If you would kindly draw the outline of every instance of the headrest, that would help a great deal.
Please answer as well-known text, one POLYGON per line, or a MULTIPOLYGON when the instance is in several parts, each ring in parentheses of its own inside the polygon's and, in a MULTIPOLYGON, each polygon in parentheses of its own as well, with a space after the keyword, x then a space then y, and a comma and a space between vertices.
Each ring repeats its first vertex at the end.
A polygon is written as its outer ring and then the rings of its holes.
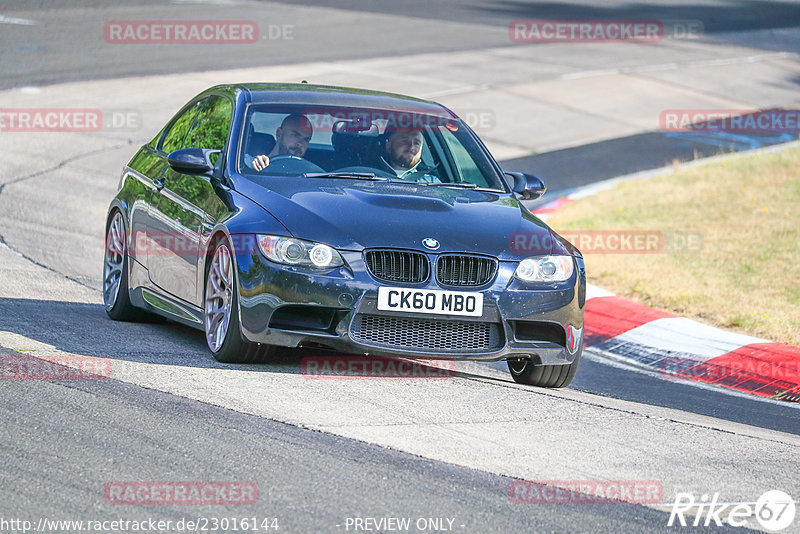
POLYGON ((268 133, 255 132, 253 125, 251 123, 248 127, 248 133, 245 152, 252 155, 261 154, 267 154, 272 151, 276 143, 276 140, 274 136, 268 133))

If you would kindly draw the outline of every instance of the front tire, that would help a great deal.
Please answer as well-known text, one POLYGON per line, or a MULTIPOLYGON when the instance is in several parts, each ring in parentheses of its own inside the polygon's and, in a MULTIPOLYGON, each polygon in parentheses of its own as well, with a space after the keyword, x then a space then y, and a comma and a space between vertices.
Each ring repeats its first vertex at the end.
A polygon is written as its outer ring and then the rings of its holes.
POLYGON ((563 365, 551 365, 535 364, 528 360, 521 359, 507 360, 509 370, 515 382, 538 387, 553 388, 563 388, 569 386, 577 371, 581 355, 580 351, 575 359, 571 364, 563 365))
POLYGON ((208 346, 217 361, 225 363, 257 363, 268 359, 274 351, 274 347, 249 342, 242 338, 239 320, 238 293, 235 280, 232 251, 227 240, 221 239, 211 253, 212 257, 207 269, 204 293, 204 329, 208 346))

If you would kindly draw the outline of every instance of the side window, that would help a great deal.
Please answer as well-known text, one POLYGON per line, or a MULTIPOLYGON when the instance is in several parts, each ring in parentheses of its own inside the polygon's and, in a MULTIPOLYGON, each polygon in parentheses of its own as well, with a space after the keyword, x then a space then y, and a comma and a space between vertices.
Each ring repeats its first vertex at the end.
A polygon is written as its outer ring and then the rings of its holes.
POLYGON ((197 113, 184 143, 184 148, 199 148, 221 150, 225 147, 229 131, 232 113, 232 103, 228 98, 213 96, 200 102, 197 113))
POLYGON ((452 132, 445 128, 440 128, 443 137, 451 153, 459 175, 462 181, 475 184, 481 187, 489 187, 486 179, 473 158, 468 151, 455 136, 452 132))
POLYGON ((183 147, 183 143, 197 113, 199 102, 193 106, 187 109, 173 124, 167 133, 162 143, 161 148, 165 153, 170 153, 183 147))

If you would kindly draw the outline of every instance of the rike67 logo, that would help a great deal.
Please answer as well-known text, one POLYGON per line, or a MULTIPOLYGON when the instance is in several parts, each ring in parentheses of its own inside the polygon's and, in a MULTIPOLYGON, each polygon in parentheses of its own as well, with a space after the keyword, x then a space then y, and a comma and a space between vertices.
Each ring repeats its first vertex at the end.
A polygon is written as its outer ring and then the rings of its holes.
POLYGON ((714 493, 709 500, 708 494, 704 494, 698 499, 693 493, 681 492, 676 495, 668 521, 667 526, 694 527, 722 526, 726 524, 735 527, 752 526, 747 523, 754 517, 762 528, 768 531, 775 532, 784 530, 794 522, 796 511, 795 502, 791 496, 781 490, 771 490, 762 494, 755 503, 749 502, 721 502, 719 493, 714 493))

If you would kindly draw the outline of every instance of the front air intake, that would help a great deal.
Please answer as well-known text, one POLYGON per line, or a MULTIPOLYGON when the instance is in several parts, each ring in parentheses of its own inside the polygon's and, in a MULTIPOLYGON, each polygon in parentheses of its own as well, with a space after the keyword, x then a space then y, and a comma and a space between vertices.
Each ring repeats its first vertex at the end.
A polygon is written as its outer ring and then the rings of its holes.
POLYGON ((372 250, 366 252, 365 256, 367 268, 372 276, 381 281, 407 283, 423 283, 429 278, 429 263, 427 257, 423 254, 406 251, 394 250, 372 250))
POLYGON ((498 265, 497 259, 479 256, 457 255, 443 255, 438 260, 436 273, 438 282, 442 285, 466 287, 475 287, 485 285, 493 279, 497 271, 498 265))

